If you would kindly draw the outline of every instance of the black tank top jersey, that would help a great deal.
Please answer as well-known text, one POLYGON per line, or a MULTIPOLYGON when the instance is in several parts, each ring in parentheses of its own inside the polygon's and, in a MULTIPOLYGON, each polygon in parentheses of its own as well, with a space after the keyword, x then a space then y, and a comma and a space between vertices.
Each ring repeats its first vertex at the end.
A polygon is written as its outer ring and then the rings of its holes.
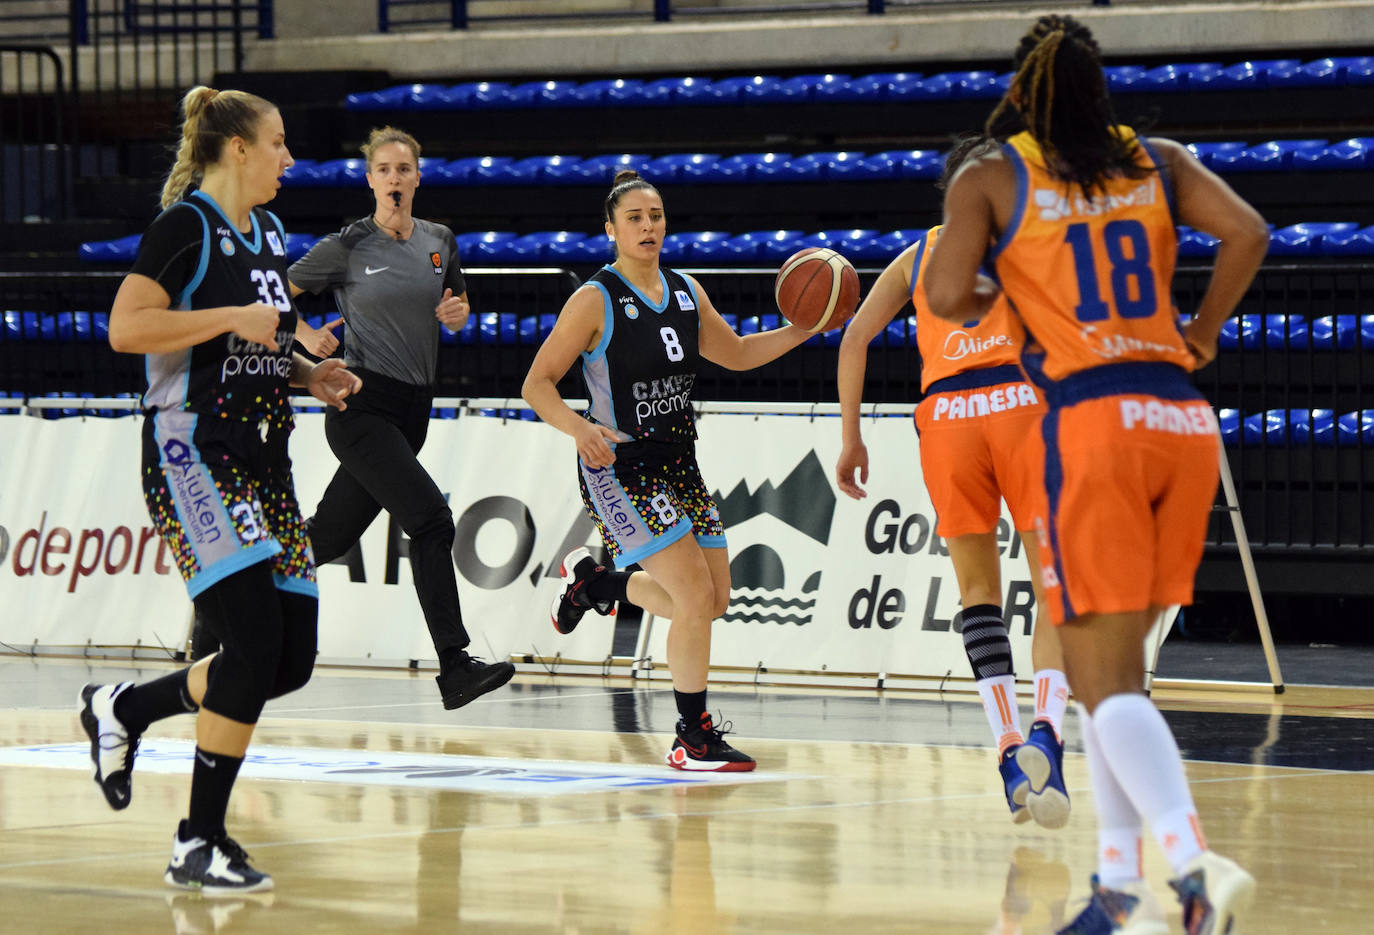
POLYGON ((255 207, 251 213, 251 231, 239 232, 212 198, 197 190, 162 213, 145 232, 132 272, 153 278, 169 293, 175 311, 263 303, 278 308, 277 351, 227 332, 182 351, 146 355, 148 384, 144 405, 151 410, 180 410, 232 420, 264 421, 280 426, 290 424, 289 381, 297 315, 288 290, 285 238, 281 222, 268 211, 255 207))
POLYGON ((669 269, 660 269, 663 290, 661 303, 652 303, 614 269, 606 265, 588 281, 601 292, 604 300, 604 320, 601 341, 592 352, 583 354, 583 374, 591 402, 589 418, 620 432, 624 442, 690 444, 696 437, 692 395, 700 358, 698 347, 699 317, 695 287, 683 276, 669 269))

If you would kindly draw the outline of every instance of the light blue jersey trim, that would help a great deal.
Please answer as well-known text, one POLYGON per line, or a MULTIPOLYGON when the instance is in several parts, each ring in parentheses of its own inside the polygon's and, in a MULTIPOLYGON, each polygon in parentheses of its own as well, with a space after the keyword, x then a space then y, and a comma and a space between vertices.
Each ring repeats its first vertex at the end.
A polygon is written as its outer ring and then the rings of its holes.
POLYGON ((693 527, 690 519, 683 517, 672 527, 665 532, 656 536, 647 543, 631 551, 622 553, 616 557, 615 561, 617 569, 622 569, 660 551, 685 537, 692 532, 693 527))
POLYGON ((659 275, 662 286, 663 298, 660 303, 651 302, 643 293, 610 264, 602 267, 621 279, 625 286, 629 289, 648 307, 660 314, 665 311, 672 299, 672 292, 662 270, 659 270, 659 275))
POLYGON ((246 240, 243 234, 227 216, 223 210, 213 198, 201 190, 196 190, 191 196, 201 198, 210 205, 243 246, 255 255, 260 255, 264 240, 262 231, 258 221, 256 212, 250 211, 250 220, 252 228, 253 242, 246 240))
POLYGON ((727 548, 726 536, 722 535, 697 535, 696 540, 699 546, 703 548, 727 548))
POLYGON ((284 550, 274 538, 257 543, 209 566, 186 581, 187 594, 193 599, 215 584, 235 573, 254 564, 272 558, 284 550))
POLYGON ((318 586, 316 582, 286 576, 275 572, 273 576, 275 586, 277 590, 301 595, 317 599, 319 595, 318 586))
POLYGON ((614 329, 614 317, 612 303, 608 289, 601 283, 593 281, 591 283, 603 296, 603 321, 602 336, 597 346, 590 352, 582 351, 581 356, 588 361, 595 361, 604 357, 614 329))
POLYGON ((1014 169, 1016 186, 1012 212, 1006 229, 987 255, 987 260, 994 263, 1011 243, 1021 227, 1029 194, 1028 170, 1023 157, 1010 142, 1002 145, 1002 151, 1014 169))

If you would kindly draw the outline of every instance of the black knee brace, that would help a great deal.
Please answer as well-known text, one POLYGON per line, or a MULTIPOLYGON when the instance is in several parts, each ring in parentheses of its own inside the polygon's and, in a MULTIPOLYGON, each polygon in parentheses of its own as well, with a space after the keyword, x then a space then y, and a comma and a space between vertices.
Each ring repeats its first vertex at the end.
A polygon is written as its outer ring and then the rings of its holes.
POLYGON ((276 680, 283 647, 283 616, 270 566, 267 562, 259 562, 228 576, 202 593, 199 600, 209 606, 217 628, 221 646, 216 662, 211 667, 202 708, 240 723, 255 724, 276 680))
POLYGON ((274 685, 268 697, 276 698, 304 686, 310 678, 317 652, 318 614, 318 602, 315 597, 279 590, 278 595, 284 624, 281 656, 274 685))

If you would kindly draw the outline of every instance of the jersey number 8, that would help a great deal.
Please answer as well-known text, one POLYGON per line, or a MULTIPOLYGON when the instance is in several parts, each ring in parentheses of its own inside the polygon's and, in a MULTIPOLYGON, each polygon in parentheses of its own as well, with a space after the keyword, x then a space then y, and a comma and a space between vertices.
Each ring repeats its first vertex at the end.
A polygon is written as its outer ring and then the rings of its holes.
POLYGON ((676 331, 671 327, 662 327, 659 332, 664 344, 666 353, 669 361, 675 362, 683 360, 685 354, 676 331))

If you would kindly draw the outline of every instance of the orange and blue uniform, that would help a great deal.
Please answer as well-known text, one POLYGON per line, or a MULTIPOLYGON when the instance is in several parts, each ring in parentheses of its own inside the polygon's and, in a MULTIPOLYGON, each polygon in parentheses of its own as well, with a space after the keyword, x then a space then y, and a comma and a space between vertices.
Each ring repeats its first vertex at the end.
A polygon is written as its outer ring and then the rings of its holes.
POLYGON ((922 277, 939 239, 941 227, 929 230, 916 248, 910 280, 925 397, 915 410, 915 422, 920 438, 920 456, 924 479, 938 517, 937 532, 946 537, 995 531, 1004 497, 1017 529, 1030 529, 1041 511, 1042 485, 1039 424, 1046 407, 1039 393, 1026 382, 1018 364, 1025 338, 1024 327, 1002 296, 987 315, 977 322, 958 324, 931 315, 922 277))
MULTIPOLYGON (((1036 346, 1022 355, 1023 366, 1050 404, 1043 421, 1046 513, 1041 531, 1044 583, 1051 616, 1057 622, 1090 613, 1115 613, 1189 602, 1219 476, 1214 412, 1188 379, 1194 361, 1182 338, 1170 293, 1177 249, 1172 194, 1166 166, 1142 139, 1135 148, 1138 163, 1150 171, 1142 177, 1108 176, 1091 197, 1050 173, 1037 143, 1026 132, 1012 137, 1002 149, 1017 175, 1017 195, 1011 219, 991 254, 1001 285, 1036 346)), ((1116 132, 1134 141, 1134 132, 1122 126, 1116 132)))

